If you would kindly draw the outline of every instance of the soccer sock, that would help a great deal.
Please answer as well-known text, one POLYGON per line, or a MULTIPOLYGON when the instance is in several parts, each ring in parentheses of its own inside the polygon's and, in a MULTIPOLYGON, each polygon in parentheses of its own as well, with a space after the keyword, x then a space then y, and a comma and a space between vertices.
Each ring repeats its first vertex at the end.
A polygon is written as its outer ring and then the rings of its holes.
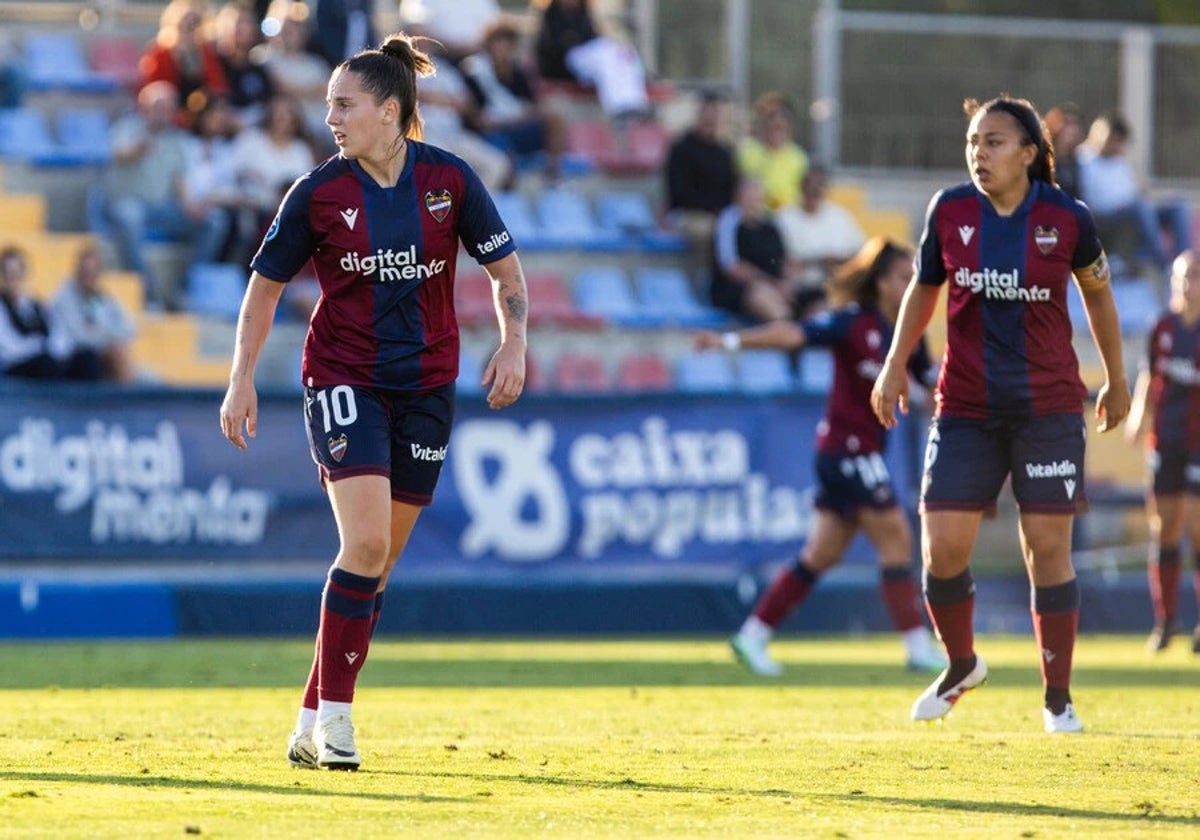
POLYGON ((349 703, 353 700, 356 678, 367 656, 379 577, 368 577, 355 574, 340 568, 335 568, 330 571, 324 592, 319 633, 319 696, 321 705, 328 701, 349 703))
MULTIPOLYGON (((310 728, 315 721, 315 711, 318 705, 318 693, 320 650, 320 635, 318 634, 314 648, 314 656, 310 671, 305 687, 297 728, 310 728), (311 715, 305 714, 312 711, 311 715)), ((372 639, 380 618, 384 601, 384 592, 380 591, 375 594, 374 609, 371 619, 371 627, 370 634, 372 639)))
POLYGON ((925 571, 924 576, 924 591, 926 607, 934 628, 945 649, 950 662, 943 685, 951 686, 966 677, 976 665, 973 630, 973 614, 975 587, 971 572, 969 568, 953 578, 938 578, 925 571))
POLYGON ((1035 634, 1041 655, 1041 669, 1046 692, 1046 706, 1055 714, 1061 714, 1070 699, 1069 689, 1080 602, 1080 590, 1076 578, 1062 584, 1033 588, 1032 609, 1035 634))
POLYGON ((373 611, 371 618, 370 635, 372 639, 380 619, 384 602, 384 591, 378 591, 375 595, 373 611))
POLYGON ((781 570, 757 603, 752 614, 772 629, 776 628, 808 595, 815 585, 818 575, 806 566, 800 558, 794 563, 781 570))
POLYGON ((907 567, 884 567, 881 571, 881 594, 887 611, 896 630, 902 633, 921 627, 923 623, 918 588, 911 569, 907 567))
POLYGON ((1179 582, 1181 570, 1181 554, 1179 546, 1164 546, 1160 545, 1149 565, 1149 585, 1152 604, 1156 623, 1164 624, 1175 619, 1178 609, 1179 582))

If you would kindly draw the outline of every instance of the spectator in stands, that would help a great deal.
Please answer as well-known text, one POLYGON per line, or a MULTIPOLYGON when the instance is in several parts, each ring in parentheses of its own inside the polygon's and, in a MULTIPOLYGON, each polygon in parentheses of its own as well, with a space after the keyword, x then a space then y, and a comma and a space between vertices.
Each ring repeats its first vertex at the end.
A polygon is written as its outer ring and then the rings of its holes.
POLYGON ((486 140, 510 155, 516 164, 519 158, 541 152, 545 153, 545 176, 552 184, 559 178, 561 157, 566 145, 566 125, 562 116, 539 103, 534 81, 524 68, 519 57, 520 33, 505 19, 488 28, 484 36, 481 51, 466 56, 459 65, 475 102, 474 117, 477 129, 486 140))
POLYGON ((118 121, 113 128, 113 161, 103 175, 104 220, 111 229, 123 268, 138 272, 145 282, 147 306, 153 309, 176 305, 176 290, 155 274, 146 258, 144 247, 148 232, 152 230, 167 237, 186 241, 190 246, 189 260, 194 261, 217 261, 229 230, 226 216, 220 208, 212 207, 199 218, 189 216, 184 205, 184 180, 187 173, 189 136, 174 125, 178 96, 174 86, 163 80, 145 86, 138 95, 138 111, 118 121))
POLYGON ((765 186, 769 209, 774 210, 794 204, 799 198, 800 187, 809 164, 807 153, 794 139, 794 109, 790 101, 778 92, 768 92, 761 95, 754 104, 753 133, 742 140, 737 150, 740 175, 756 178, 765 186))
POLYGON ((178 125, 188 127, 209 97, 228 96, 228 84, 214 44, 209 36, 210 10, 207 0, 171 0, 161 13, 158 32, 139 61, 139 91, 154 82, 168 82, 177 91, 178 125))
MULTIPOLYGON (((1146 353, 1135 387, 1126 435, 1131 442, 1145 435, 1151 477, 1145 498, 1150 528, 1149 587, 1155 622, 1146 647, 1152 653, 1165 649, 1178 631, 1180 582, 1185 531, 1193 556, 1195 591, 1200 606, 1200 420, 1195 407, 1200 402, 1200 256, 1189 249, 1173 262, 1170 303, 1147 337, 1146 353)), ((1200 654, 1200 622, 1193 633, 1192 651, 1200 654)))
POLYGON ((97 380, 104 374, 100 357, 91 349, 73 347, 68 335, 56 325, 49 309, 27 291, 28 259, 24 250, 10 245, 0 251, 0 374, 15 378, 97 380))
POLYGON ((441 45, 445 55, 457 65, 466 57, 481 52, 485 47, 485 36, 492 27, 508 21, 497 0, 400 0, 398 12, 402 28, 412 35, 437 40, 441 45))
POLYGON ((710 294, 712 305, 758 321, 789 319, 795 314, 789 283, 785 277, 785 255, 783 241, 770 216, 762 184, 754 178, 743 178, 738 186, 735 203, 724 209, 717 217, 713 239, 714 268, 710 294))
POLYGON ((514 173, 513 163, 505 153, 468 128, 474 122, 476 110, 474 100, 462 75, 433 41, 426 41, 429 55, 436 65, 436 74, 418 79, 420 114, 424 123, 424 136, 429 143, 439 146, 460 156, 474 169, 489 190, 503 189, 511 185, 514 173))
MULTIPOLYGON (((834 356, 834 377, 825 414, 817 428, 815 472, 818 481, 813 527, 799 555, 777 575, 730 642, 736 656, 747 668, 762 676, 778 676, 783 669, 767 652, 767 645, 781 622, 807 599, 821 575, 837 565, 859 531, 865 534, 878 553, 883 601, 896 631, 902 636, 909 669, 939 671, 946 665, 925 625, 918 584, 912 572, 913 541, 906 511, 899 505, 883 456, 887 435, 871 411, 869 397, 875 374, 885 355, 895 320, 912 274, 912 251, 907 246, 881 239, 864 250, 863 268, 854 279, 854 303, 803 321, 782 320, 734 332, 702 332, 695 339, 698 349, 779 348, 793 353, 808 347, 828 347, 834 356)), ((932 387, 936 379, 927 349, 922 341, 908 360, 907 370, 925 387, 932 387)))
POLYGON ((0 32, 0 108, 18 108, 23 102, 26 81, 22 55, 16 39, 11 32, 0 32))
POLYGON ((187 147, 186 163, 182 184, 182 198, 185 215, 190 219, 202 221, 211 213, 223 215, 225 236, 214 254, 215 260, 223 262, 241 261, 250 246, 247 241, 255 232, 248 217, 250 203, 239 181, 234 152, 234 139, 238 134, 237 115, 225 98, 210 98, 197 115, 187 147))
POLYGON ((603 110, 611 117, 646 116, 651 111, 643 64, 634 47, 624 40, 601 34, 593 18, 589 0, 533 0, 534 8, 540 11, 535 47, 538 70, 543 79, 575 82, 594 87, 603 110))
POLYGON ((263 25, 268 38, 262 52, 264 65, 271 77, 273 86, 278 92, 293 97, 302 107, 306 135, 314 147, 314 155, 319 158, 334 154, 337 150, 325 123, 327 108, 325 100, 330 67, 322 57, 306 50, 311 28, 310 6, 298 0, 276 0, 271 5, 263 25))
POLYGON ((322 57, 331 68, 343 60, 364 49, 372 48, 377 42, 374 24, 375 0, 320 0, 316 4, 315 19, 312 26, 309 50, 322 57))
POLYGON ((256 123, 260 120, 264 104, 274 93, 273 79, 262 62, 261 54, 254 51, 262 39, 260 26, 253 8, 246 0, 232 0, 221 7, 214 20, 214 43, 228 87, 228 101, 237 114, 239 128, 256 123))
POLYGON ((1137 232, 1137 246, 1134 256, 1149 259, 1165 273, 1176 255, 1191 248, 1191 207, 1183 197, 1170 196, 1155 200, 1146 194, 1126 153, 1133 133, 1128 122, 1119 112, 1111 111, 1097 117, 1092 124, 1086 140, 1079 149, 1081 195, 1101 228, 1116 225, 1131 225, 1137 232), (1170 245, 1164 245, 1162 235, 1164 226, 1171 235, 1170 245))
POLYGON ((1050 109, 1045 116, 1045 122, 1050 134, 1055 156, 1056 179, 1060 188, 1075 198, 1080 198, 1080 167, 1077 151, 1087 134, 1081 109, 1074 102, 1068 102, 1050 109))
POLYGON ((795 297, 802 312, 824 302, 827 282, 831 272, 857 252, 866 238, 855 218, 846 208, 828 199, 829 172, 822 166, 814 165, 809 167, 803 179, 800 201, 776 210, 774 221, 783 239, 786 258, 789 262, 788 273, 798 281, 795 297))
POLYGON ((720 92, 709 90, 701 94, 694 119, 690 127, 672 142, 667 156, 665 192, 668 223, 687 237, 693 254, 704 254, 707 264, 717 215, 734 202, 737 180, 736 164, 732 145, 726 137, 727 97, 720 92))
POLYGON ((285 96, 276 96, 267 102, 261 125, 244 129, 233 143, 232 166, 236 180, 253 216, 253 230, 257 233, 270 223, 282 195, 296 179, 310 170, 315 164, 312 148, 302 123, 302 114, 297 101, 285 96))
POLYGON ((51 315, 56 328, 61 330, 74 347, 95 354, 101 362, 104 379, 125 384, 134 380, 135 370, 128 347, 136 333, 133 322, 121 303, 104 289, 102 279, 104 264, 100 249, 94 244, 87 244, 79 252, 73 274, 60 286, 51 303, 51 315))

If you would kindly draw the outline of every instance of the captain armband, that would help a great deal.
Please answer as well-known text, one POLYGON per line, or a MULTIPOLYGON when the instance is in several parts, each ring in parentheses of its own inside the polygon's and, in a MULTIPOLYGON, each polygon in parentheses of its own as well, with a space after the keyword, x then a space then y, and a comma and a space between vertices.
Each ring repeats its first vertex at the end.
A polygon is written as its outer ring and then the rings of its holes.
POLYGON ((1081 291, 1086 292, 1095 291, 1108 285, 1111 279, 1111 272, 1107 258, 1103 250, 1095 261, 1089 265, 1074 271, 1081 291))

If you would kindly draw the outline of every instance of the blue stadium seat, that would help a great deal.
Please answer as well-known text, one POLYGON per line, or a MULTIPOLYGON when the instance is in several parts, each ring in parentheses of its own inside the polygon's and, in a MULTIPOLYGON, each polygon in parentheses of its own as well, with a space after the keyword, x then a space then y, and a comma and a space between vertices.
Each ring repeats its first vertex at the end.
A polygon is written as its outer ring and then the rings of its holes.
POLYGON ((788 356, 784 351, 768 349, 742 350, 737 356, 738 383, 741 391, 752 394, 774 394, 790 392, 796 388, 796 380, 792 371, 788 356))
POLYGON ((639 249, 656 252, 679 252, 686 250, 687 244, 683 236, 675 232, 662 229, 649 200, 644 193, 630 190, 609 190, 599 194, 596 199, 596 216, 601 227, 615 233, 621 233, 628 240, 632 240, 639 249))
POLYGON ((802 390, 809 393, 827 393, 832 389, 834 369, 832 353, 823 349, 807 349, 801 353, 797 362, 799 383, 802 390))
POLYGON ((543 191, 536 197, 537 213, 543 235, 563 248, 577 248, 593 251, 610 251, 622 249, 630 244, 622 234, 602 228, 596 221, 587 197, 581 193, 571 189, 557 188, 543 191))
POLYGON ((644 267, 635 270, 635 282, 637 297, 643 313, 657 317, 665 323, 689 327, 706 327, 717 328, 727 325, 729 320, 726 314, 716 308, 704 305, 698 300, 684 270, 677 267, 644 267))
POLYGON ((71 33, 29 33, 24 38, 24 64, 27 83, 31 90, 64 90, 81 93, 109 93, 119 88, 116 80, 107 75, 93 72, 79 38, 71 33))
POLYGON ((678 389, 683 392, 692 393, 733 393, 737 391, 737 377, 733 362, 728 354, 710 351, 689 353, 680 357, 676 364, 675 380, 678 389))
POLYGON ((637 301, 626 273, 620 268, 613 266, 596 266, 583 269, 577 274, 573 283, 573 295, 577 308, 586 314, 601 317, 611 322, 630 327, 656 327, 664 325, 662 319, 653 313, 644 312, 637 301))
POLYGON ((491 194, 493 201, 503 221, 520 250, 539 250, 553 247, 553 243, 545 237, 529 202, 523 194, 513 191, 497 191, 491 194))
POLYGON ((55 141, 45 115, 35 108, 19 107, 10 109, 0 109, 0 158, 23 161, 38 166, 52 166, 75 165, 84 162, 75 155, 64 152, 55 141))
POLYGON ((459 372, 456 384, 458 394, 478 396, 484 394, 484 389, 481 383, 484 367, 483 360, 476 354, 464 348, 460 353, 459 372))
POLYGON ((215 316, 233 320, 237 318, 246 288, 247 275, 244 269, 232 263, 194 263, 187 269, 185 303, 186 310, 194 314, 215 316))
POLYGON ((58 112, 56 123, 60 149, 65 153, 79 156, 83 161, 100 165, 107 165, 111 160, 111 121, 106 111, 101 108, 67 108, 58 112))

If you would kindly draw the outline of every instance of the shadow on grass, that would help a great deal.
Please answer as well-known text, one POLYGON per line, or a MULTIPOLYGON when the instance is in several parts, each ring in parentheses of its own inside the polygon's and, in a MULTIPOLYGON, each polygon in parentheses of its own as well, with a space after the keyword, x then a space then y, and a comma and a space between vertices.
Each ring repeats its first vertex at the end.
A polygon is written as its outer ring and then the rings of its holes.
POLYGON ((697 784, 680 784, 637 780, 631 777, 608 780, 558 776, 546 774, 505 774, 437 771, 418 772, 412 771, 380 771, 381 775, 390 775, 405 777, 476 781, 482 783, 513 783, 570 789, 579 789, 668 793, 690 795, 741 796, 780 799, 803 799, 809 795, 800 792, 771 788, 754 789, 697 784))
MULTIPOLYGON (((212 791, 281 795, 343 797, 394 802, 437 803, 477 801, 470 797, 433 796, 419 793, 408 794, 378 793, 352 790, 346 791, 323 789, 297 781, 286 785, 277 785, 223 781, 187 779, 174 777, 149 775, 89 774, 84 773, 0 771, 0 780, 18 782, 40 782, 96 785, 175 790, 212 791)), ((321 779, 323 775, 320 771, 297 771, 306 773, 314 779, 321 779)))
POLYGON ((1020 802, 962 800, 939 798, 911 798, 850 793, 846 794, 816 794, 811 797, 819 801, 831 801, 890 807, 906 807, 919 810, 956 811, 967 813, 1033 817, 1041 819, 1060 818, 1072 820, 1138 821, 1147 825, 1200 827, 1200 817, 1193 815, 1167 815, 1155 811, 1152 806, 1134 806, 1129 813, 1020 802))

